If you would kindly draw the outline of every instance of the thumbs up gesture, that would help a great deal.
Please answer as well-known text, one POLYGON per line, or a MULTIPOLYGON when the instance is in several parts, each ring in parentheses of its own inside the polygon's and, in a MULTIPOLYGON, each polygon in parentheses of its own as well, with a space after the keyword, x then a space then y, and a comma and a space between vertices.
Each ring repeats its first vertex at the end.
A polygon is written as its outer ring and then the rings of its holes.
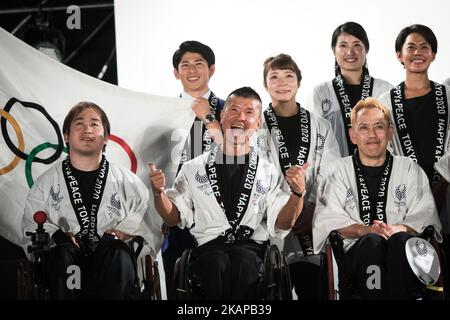
POLYGON ((166 185, 166 181, 165 176, 162 170, 156 168, 155 164, 151 163, 148 164, 150 172, 149 175, 153 193, 156 197, 156 195, 160 195, 164 190, 166 185))

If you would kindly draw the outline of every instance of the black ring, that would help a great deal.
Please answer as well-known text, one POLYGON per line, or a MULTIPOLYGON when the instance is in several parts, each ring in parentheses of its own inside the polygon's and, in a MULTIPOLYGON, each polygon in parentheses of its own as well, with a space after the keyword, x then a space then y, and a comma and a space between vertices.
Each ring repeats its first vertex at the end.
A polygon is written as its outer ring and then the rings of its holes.
MULTIPOLYGON (((54 120, 42 106, 35 103, 29 102, 24 102, 12 97, 6 104, 4 108, 5 112, 9 112, 14 104, 18 102, 25 107, 35 109, 43 114, 47 120, 49 120, 57 135, 58 141, 58 147, 53 155, 46 159, 35 157, 32 162, 36 162, 46 164, 51 164, 60 157, 63 151, 64 145, 62 135, 59 127, 55 120, 54 120)), ((29 155, 23 152, 16 147, 11 140, 8 133, 6 125, 6 119, 3 117, 1 117, 0 122, 1 130, 5 141, 8 146, 13 153, 18 156, 24 160, 26 160, 29 155)))

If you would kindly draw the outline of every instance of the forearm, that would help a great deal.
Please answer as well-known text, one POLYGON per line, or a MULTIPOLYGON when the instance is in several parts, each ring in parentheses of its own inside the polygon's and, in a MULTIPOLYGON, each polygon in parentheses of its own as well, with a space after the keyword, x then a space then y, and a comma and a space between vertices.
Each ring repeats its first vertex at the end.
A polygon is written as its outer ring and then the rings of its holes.
POLYGON ((411 234, 413 234, 418 233, 413 229, 411 228, 406 225, 402 224, 394 224, 396 225, 391 225, 392 233, 393 234, 399 232, 405 232, 411 234))
POLYGON ((340 229, 337 230, 340 235, 344 238, 359 238, 370 232, 370 228, 371 227, 360 224, 354 224, 347 227, 340 229))
POLYGON ((162 218, 165 223, 169 226, 175 226, 181 222, 180 218, 180 214, 177 208, 170 200, 166 195, 165 192, 163 192, 154 195, 154 202, 155 208, 162 218))
POLYGON ((294 226, 296 221, 300 215, 303 208, 304 199, 303 197, 299 197, 293 194, 291 194, 289 199, 283 207, 279 213, 276 221, 275 226, 278 229, 285 230, 289 230, 294 226))

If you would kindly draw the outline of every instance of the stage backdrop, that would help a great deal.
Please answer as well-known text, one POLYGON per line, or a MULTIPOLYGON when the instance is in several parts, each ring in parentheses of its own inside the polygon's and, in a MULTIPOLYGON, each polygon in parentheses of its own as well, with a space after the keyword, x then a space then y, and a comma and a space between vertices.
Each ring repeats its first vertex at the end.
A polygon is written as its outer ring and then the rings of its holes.
POLYGON ((306 104, 307 98, 314 85, 334 77, 334 58, 331 48, 331 36, 337 26, 347 21, 356 21, 366 29, 370 43, 368 58, 369 70, 374 77, 383 78, 396 85, 404 79, 404 69, 397 60, 394 45, 396 37, 402 28, 415 23, 425 24, 433 30, 439 42, 437 56, 430 69, 430 79, 440 82, 450 76, 450 3, 446 0, 381 0, 375 1, 345 0, 317 0, 313 1, 295 0, 150 0, 115 0, 115 10, 119 84, 128 88, 150 93, 171 96, 180 93, 180 83, 173 77, 172 54, 183 40, 197 40, 208 44, 216 53, 216 71, 211 80, 211 88, 220 97, 224 97, 235 88, 245 85, 253 86, 261 95, 266 105, 270 102, 263 86, 263 62, 267 57, 281 53, 290 54, 296 61, 302 71, 303 78, 298 96, 300 102, 306 104))
POLYGON ((19 245, 22 241, 21 221, 24 203, 30 187, 35 179, 52 164, 65 158, 66 154, 63 150, 62 129, 63 120, 70 108, 80 101, 91 101, 102 107, 106 112, 111 122, 112 134, 106 150, 107 158, 132 170, 149 186, 147 163, 152 162, 163 168, 168 175, 168 184, 172 183, 179 160, 181 148, 194 118, 189 104, 177 98, 148 95, 120 88, 87 76, 51 59, 19 40, 0 28, 0 115, 1 119, 0 152, 0 235, 19 245))

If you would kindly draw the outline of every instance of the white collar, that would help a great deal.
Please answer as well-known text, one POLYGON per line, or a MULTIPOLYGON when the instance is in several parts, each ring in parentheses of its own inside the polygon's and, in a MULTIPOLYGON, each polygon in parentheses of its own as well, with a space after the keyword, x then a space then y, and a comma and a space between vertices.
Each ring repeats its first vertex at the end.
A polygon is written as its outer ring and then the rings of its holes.
MULTIPOLYGON (((181 93, 181 97, 182 99, 191 100, 195 100, 195 98, 188 94, 189 93, 183 92, 181 93)), ((209 99, 211 92, 211 90, 208 90, 202 97, 206 99, 209 99)))

